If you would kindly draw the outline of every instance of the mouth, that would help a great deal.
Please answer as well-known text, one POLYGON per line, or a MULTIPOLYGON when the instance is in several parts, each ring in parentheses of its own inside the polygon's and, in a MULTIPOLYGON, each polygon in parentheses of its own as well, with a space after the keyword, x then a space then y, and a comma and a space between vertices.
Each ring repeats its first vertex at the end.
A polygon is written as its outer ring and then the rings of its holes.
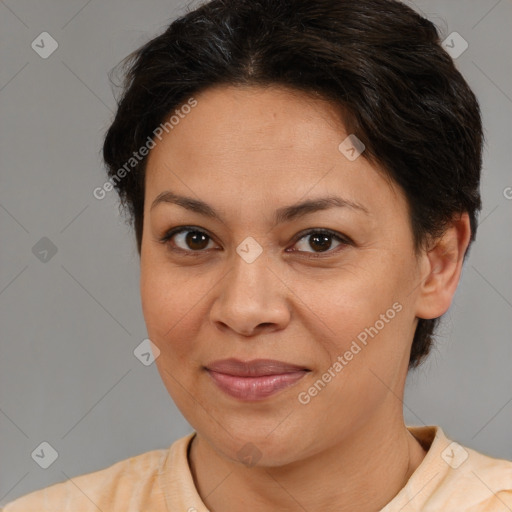
POLYGON ((205 368, 215 384, 225 393, 234 398, 245 401, 259 401, 271 396, 282 390, 291 386, 300 380, 311 370, 302 366, 269 359, 260 359, 244 362, 233 358, 218 361, 208 364, 205 368))

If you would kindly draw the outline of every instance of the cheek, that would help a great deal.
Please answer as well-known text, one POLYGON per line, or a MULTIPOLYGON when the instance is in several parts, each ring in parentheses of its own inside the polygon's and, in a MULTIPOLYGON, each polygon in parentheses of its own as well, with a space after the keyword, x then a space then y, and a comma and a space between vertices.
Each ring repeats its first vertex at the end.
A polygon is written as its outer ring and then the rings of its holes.
POLYGON ((294 284, 294 293, 300 297, 309 311, 310 322, 323 330, 327 345, 331 340, 339 340, 338 344, 334 343, 330 347, 342 350, 347 344, 366 328, 372 326, 384 314, 390 309, 389 316, 394 318, 396 312, 392 308, 393 304, 398 301, 401 294, 400 286, 392 276, 390 272, 381 272, 374 268, 374 272, 368 271, 368 267, 362 268, 353 267, 349 269, 341 268, 335 275, 331 274, 329 279, 322 280, 314 279, 303 280, 297 279, 294 284))
POLYGON ((324 438, 338 439, 342 431, 344 435, 363 426, 372 414, 379 410, 383 403, 394 403, 400 392, 400 377, 404 372, 404 365, 408 360, 409 341, 404 334, 407 323, 406 311, 401 303, 391 301, 391 294, 385 296, 373 288, 371 295, 350 293, 345 289, 345 294, 338 293, 338 301, 329 301, 325 307, 330 309, 323 317, 325 321, 324 336, 318 336, 316 342, 322 345, 327 354, 306 386, 300 387, 299 408, 313 422, 328 415, 330 421, 322 425, 324 438), (338 336, 332 335, 333 330, 338 336))
POLYGON ((191 406, 190 395, 198 395, 197 382, 193 378, 197 373, 200 356, 198 342, 200 338, 198 331, 200 327, 201 305, 191 287, 193 280, 179 277, 184 273, 173 271, 148 259, 141 259, 141 298, 143 312, 149 338, 161 351, 155 362, 163 383, 169 394, 181 411, 188 412, 191 406))
POLYGON ((388 383, 402 369, 410 347, 414 317, 410 294, 412 278, 405 258, 390 253, 388 258, 381 257, 370 262, 371 257, 365 258, 365 264, 354 265, 349 268, 342 268, 336 277, 324 282, 312 281, 308 283, 302 282, 296 294, 307 299, 306 317, 309 324, 307 328, 311 333, 315 332, 316 342, 323 350, 322 364, 318 368, 321 374, 341 358, 343 378, 337 380, 340 386, 347 379, 349 388, 355 389, 361 386, 371 389, 378 379, 370 373, 371 369, 388 383))
POLYGON ((194 351, 194 341, 197 337, 196 332, 200 325, 198 319, 201 314, 200 290, 194 290, 197 280, 191 279, 184 271, 180 272, 159 263, 156 259, 141 258, 141 277, 140 282, 142 309, 149 337, 159 348, 165 361, 171 353, 174 361, 181 359, 185 354, 194 351))

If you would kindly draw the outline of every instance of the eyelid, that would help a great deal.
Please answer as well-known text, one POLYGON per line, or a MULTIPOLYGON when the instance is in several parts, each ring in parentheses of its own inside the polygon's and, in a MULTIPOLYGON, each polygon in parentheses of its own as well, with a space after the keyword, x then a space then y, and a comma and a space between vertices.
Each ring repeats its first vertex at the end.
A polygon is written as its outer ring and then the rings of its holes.
POLYGON ((203 234, 216 244, 219 245, 215 240, 213 236, 209 234, 207 230, 196 226, 186 225, 184 226, 179 226, 170 229, 166 231, 162 237, 157 238, 158 242, 168 246, 172 250, 188 256, 198 256, 203 254, 207 251, 205 250, 196 251, 183 249, 178 247, 174 247, 170 246, 171 238, 176 235, 180 234, 180 233, 189 231, 196 232, 203 234))
POLYGON ((179 226, 172 228, 165 232, 163 236, 158 239, 158 241, 164 243, 168 242, 171 237, 181 232, 186 231, 196 231, 206 235, 213 240, 215 239, 205 230, 196 226, 185 225, 183 226, 179 226))
POLYGON ((343 251, 348 246, 355 246, 355 244, 350 237, 327 228, 310 228, 296 235, 292 247, 304 238, 312 234, 324 234, 336 239, 339 241, 340 245, 334 248, 319 252, 312 251, 286 250, 286 252, 295 254, 300 257, 313 260, 317 259, 326 258, 333 256, 343 251))
POLYGON ((303 238, 313 233, 317 234, 317 233, 329 235, 337 239, 341 242, 347 245, 355 245, 352 239, 346 235, 330 229, 326 228, 309 228, 297 234, 295 238, 293 243, 295 244, 303 238))
MULTIPOLYGON (((292 246, 296 245, 301 240, 311 234, 325 234, 337 239, 343 245, 355 245, 351 238, 343 234, 327 228, 309 228, 295 235, 292 246)), ((173 236, 185 231, 192 231, 202 233, 215 243, 217 243, 214 238, 204 229, 196 226, 186 225, 184 226, 178 226, 165 232, 165 234, 157 240, 163 244, 168 244, 170 240, 173 236)), ((303 253, 313 255, 308 257, 316 258, 336 253, 337 249, 315 253, 314 251, 302 251, 292 250, 286 252, 299 253, 303 253)), ((177 248, 173 248, 173 250, 181 252, 183 254, 199 255, 207 251, 204 250, 196 251, 177 248)))

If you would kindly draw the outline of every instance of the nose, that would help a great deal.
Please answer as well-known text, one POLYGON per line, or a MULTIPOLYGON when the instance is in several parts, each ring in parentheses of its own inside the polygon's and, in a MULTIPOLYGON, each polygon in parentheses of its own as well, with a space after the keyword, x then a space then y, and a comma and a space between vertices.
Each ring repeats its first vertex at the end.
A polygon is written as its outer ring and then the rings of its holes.
POLYGON ((233 259, 232 267, 219 284, 218 292, 210 311, 210 320, 222 331, 231 330, 243 336, 251 336, 265 332, 277 331, 286 327, 290 320, 291 316, 288 296, 289 290, 274 269, 270 268, 270 263, 263 253, 254 261, 249 263, 235 253, 233 259))

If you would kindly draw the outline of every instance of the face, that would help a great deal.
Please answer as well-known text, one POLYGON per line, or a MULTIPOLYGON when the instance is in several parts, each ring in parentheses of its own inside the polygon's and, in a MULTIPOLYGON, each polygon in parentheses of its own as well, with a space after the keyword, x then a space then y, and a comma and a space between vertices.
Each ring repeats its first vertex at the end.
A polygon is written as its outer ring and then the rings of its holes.
POLYGON ((415 255, 407 205, 403 192, 362 156, 353 160, 354 152, 338 147, 349 136, 331 104, 283 88, 215 87, 195 96, 197 103, 151 150, 147 164, 141 267, 141 291, 143 311, 150 339, 161 352, 155 361, 166 388, 189 423, 220 454, 237 461, 239 450, 249 442, 258 448, 261 464, 276 465, 289 463, 325 450, 371 425, 401 415, 401 397, 415 327, 421 269, 415 255), (269 358, 282 364, 245 367, 213 363, 232 358, 245 362, 269 358))

